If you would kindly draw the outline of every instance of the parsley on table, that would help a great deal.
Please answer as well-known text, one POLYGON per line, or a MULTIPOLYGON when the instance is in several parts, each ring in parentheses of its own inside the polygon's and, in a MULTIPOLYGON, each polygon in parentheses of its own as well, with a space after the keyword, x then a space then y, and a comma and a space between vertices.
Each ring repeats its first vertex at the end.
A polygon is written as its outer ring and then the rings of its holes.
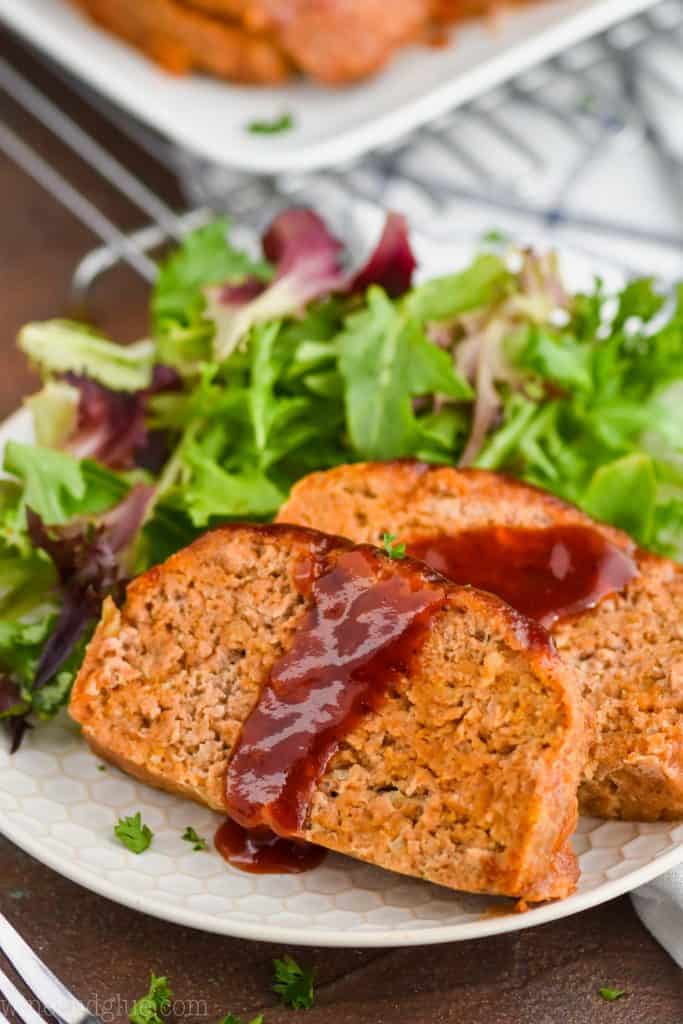
POLYGON ((202 851, 207 850, 208 846, 207 840, 203 837, 199 835, 193 827, 187 826, 182 836, 183 840, 193 845, 193 851, 202 851))
POLYGON ((173 1000, 173 994, 169 986, 167 977, 163 976, 158 977, 152 972, 150 976, 150 984, 148 993, 135 1002, 129 1014, 130 1024, 163 1024, 163 1017, 170 1012, 173 1000))
POLYGON ((294 117, 289 113, 286 112, 278 117, 271 120, 252 120, 247 125, 247 130, 253 134, 279 134, 287 132, 293 129, 294 125, 294 117))
POLYGON ((127 849, 136 854, 141 854, 150 847, 153 837, 153 833, 147 825, 143 824, 139 811, 133 816, 120 819, 114 827, 114 833, 119 840, 127 849))
POLYGON ((382 536, 382 543, 385 551, 392 559, 401 560, 406 557, 406 544, 397 542, 397 535, 385 532, 382 536))
POLYGON ((314 998, 314 971, 303 968, 289 955, 285 955, 282 959, 275 959, 273 963, 275 974, 273 989, 283 1003, 294 1009, 307 1009, 313 1006, 314 998))
POLYGON ((626 990, 608 987, 601 987, 599 990, 599 995, 606 1001, 615 1001, 626 995, 626 990))
MULTIPOLYGON (((220 1024, 242 1024, 241 1018, 237 1017, 232 1014, 229 1014, 223 1018, 220 1024)), ((248 1024, 263 1024, 263 1015, 259 1015, 252 1019, 248 1024)))

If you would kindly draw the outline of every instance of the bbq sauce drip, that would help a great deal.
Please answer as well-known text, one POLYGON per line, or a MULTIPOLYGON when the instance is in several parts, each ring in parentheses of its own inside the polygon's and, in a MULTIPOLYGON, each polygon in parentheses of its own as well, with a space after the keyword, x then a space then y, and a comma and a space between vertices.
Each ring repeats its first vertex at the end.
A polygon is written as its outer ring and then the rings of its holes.
POLYGON ((609 594, 620 592, 638 572, 634 559, 594 529, 576 524, 546 528, 490 527, 464 531, 454 535, 437 536, 407 545, 409 554, 456 582, 494 593, 520 612, 549 628, 556 622, 594 606, 609 594))
POLYGON ((255 708, 245 723, 228 769, 226 791, 229 817, 247 829, 269 828, 280 836, 293 837, 303 831, 313 789, 342 740, 368 712, 378 707, 393 680, 407 667, 425 639, 432 616, 446 601, 446 592, 436 581, 385 563, 373 550, 360 548, 341 552, 327 571, 302 573, 300 584, 308 589, 314 603, 295 635, 291 649, 276 662, 255 708))
POLYGON ((227 819, 218 829, 214 841, 217 850, 231 865, 246 872, 262 874, 301 873, 317 867, 325 858, 327 851, 313 844, 281 837, 267 829, 250 831, 231 819, 227 819))

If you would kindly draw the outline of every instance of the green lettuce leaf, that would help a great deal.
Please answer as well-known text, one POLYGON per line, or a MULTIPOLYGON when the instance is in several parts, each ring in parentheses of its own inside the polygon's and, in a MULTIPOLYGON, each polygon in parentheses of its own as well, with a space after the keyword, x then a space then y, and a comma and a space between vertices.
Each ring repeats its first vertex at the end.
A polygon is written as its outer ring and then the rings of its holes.
POLYGON ((405 307, 408 314, 420 322, 446 320, 471 310, 490 305, 499 300, 507 291, 513 280, 512 275, 501 258, 493 253, 484 253, 476 258, 469 267, 458 273, 432 279, 412 290, 405 300, 405 307))
POLYGON ((359 456, 369 459, 388 459, 412 455, 420 445, 420 427, 412 403, 413 397, 433 393, 465 400, 472 396, 471 389, 456 372, 451 357, 428 340, 420 324, 404 315, 380 288, 370 288, 367 297, 367 309, 351 315, 339 340, 341 373, 344 380, 347 428, 352 445, 359 456))
POLYGON ((223 468, 195 445, 188 447, 184 454, 185 465, 190 469, 189 481, 183 487, 184 500, 192 523, 196 526, 205 526, 214 518, 270 517, 275 513, 284 500, 285 494, 260 471, 256 468, 247 466, 239 470, 231 471, 223 468))
POLYGON ((657 480, 653 460, 644 454, 633 454, 603 465, 596 469, 581 502, 582 508, 596 519, 618 526, 645 546, 651 541, 657 498, 657 480))
POLYGON ((178 249, 160 266, 151 301, 152 326, 158 347, 158 360, 175 367, 182 373, 193 374, 200 363, 210 358, 214 326, 204 315, 206 310, 205 288, 211 285, 240 282, 249 277, 268 282, 274 273, 268 262, 252 259, 246 252, 233 248, 228 237, 230 223, 226 218, 221 218, 188 234, 178 249))
POLYGON ((19 346, 44 375, 65 373, 69 371, 91 377, 112 390, 138 391, 150 385, 155 357, 155 344, 151 341, 145 340, 126 346, 108 340, 86 325, 66 320, 52 320, 40 323, 30 323, 21 330, 18 341, 19 346))
POLYGON ((68 454, 39 446, 10 441, 5 447, 3 469, 21 480, 23 486, 17 506, 17 520, 23 522, 24 509, 29 506, 49 525, 61 524, 76 516, 94 515, 112 507, 128 492, 129 485, 124 478, 89 460, 78 460, 68 454))
POLYGON ((527 370, 547 381, 551 381, 565 388, 584 392, 591 389, 591 352, 568 334, 557 332, 535 325, 529 325, 507 338, 506 353, 516 367, 527 370))
POLYGON ((78 389, 63 381, 49 379, 41 390, 24 400, 24 404, 31 412, 36 440, 39 445, 54 448, 61 448, 72 435, 77 427, 80 396, 78 389))

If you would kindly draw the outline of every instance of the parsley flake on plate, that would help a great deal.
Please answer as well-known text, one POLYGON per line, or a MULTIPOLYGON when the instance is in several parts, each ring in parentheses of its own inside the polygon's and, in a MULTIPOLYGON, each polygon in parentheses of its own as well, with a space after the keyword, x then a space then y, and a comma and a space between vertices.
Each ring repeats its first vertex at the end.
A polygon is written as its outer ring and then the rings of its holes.
POLYGON ((133 816, 119 819, 114 828, 114 833, 119 840, 127 849, 136 854, 140 854, 147 850, 151 844, 153 837, 153 833, 147 825, 143 824, 140 811, 133 816))
POLYGON ((148 993, 135 1002, 129 1014, 130 1024, 163 1024, 163 1019, 171 1010, 173 999, 173 995, 166 976, 157 976, 152 972, 150 976, 150 984, 148 993))
POLYGON ((382 536, 382 543, 385 551, 392 559, 401 560, 405 558, 406 554, 406 544, 397 542, 397 535, 385 532, 382 536))
POLYGON ((253 134, 263 134, 267 135, 276 134, 281 134, 292 130, 294 126, 294 119, 291 113, 286 112, 271 120, 252 120, 247 125, 247 130, 253 134))
POLYGON ((286 955, 281 959, 274 959, 273 964, 275 975, 273 990, 279 997, 284 1004, 294 1009, 307 1009, 312 1007, 314 1002, 314 970, 302 968, 290 955, 286 955))
POLYGON ((207 850, 208 846, 207 840, 203 837, 199 835, 193 827, 189 826, 188 825, 182 835, 182 839, 187 842, 193 845, 193 851, 202 851, 207 850))
POLYGON ((627 995, 626 990, 608 987, 601 987, 599 990, 599 995, 606 1001, 615 1001, 627 995))

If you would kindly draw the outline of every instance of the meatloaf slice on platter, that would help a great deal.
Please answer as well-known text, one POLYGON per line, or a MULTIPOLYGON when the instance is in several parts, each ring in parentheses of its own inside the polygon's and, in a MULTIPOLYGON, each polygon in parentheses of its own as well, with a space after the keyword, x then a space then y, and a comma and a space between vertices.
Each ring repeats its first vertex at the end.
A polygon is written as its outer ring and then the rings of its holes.
POLYGON ((72 0, 102 27, 133 44, 171 72, 182 73, 197 69, 236 82, 274 84, 286 79, 298 71, 330 84, 343 84, 371 74, 383 66, 398 48, 418 35, 429 19, 429 0, 395 0, 389 9, 383 0, 236 0, 72 0))
POLYGON ((224 812, 250 828, 267 826, 282 835, 303 839, 388 869, 455 888, 539 900, 567 895, 574 887, 578 867, 566 844, 577 817, 576 791, 588 743, 584 706, 573 672, 561 661, 543 629, 491 595, 454 585, 420 563, 295 526, 232 525, 212 531, 130 584, 121 609, 108 600, 72 693, 70 711, 95 751, 140 779, 224 812))
POLYGON ((287 504, 280 510, 279 519, 345 535, 357 542, 380 543, 383 532, 390 531, 432 565, 447 570, 438 560, 439 537, 472 538, 471 531, 493 528, 549 529, 553 528, 590 529, 634 564, 633 577, 615 592, 606 594, 597 604, 559 619, 550 629, 563 661, 582 677, 584 693, 595 712, 596 731, 580 791, 580 805, 585 812, 608 818, 656 821, 683 818, 683 565, 637 549, 629 537, 617 529, 595 522, 579 510, 538 489, 492 472, 423 465, 413 461, 390 463, 357 464, 310 475, 296 485, 287 504))
POLYGON ((238 21, 226 21, 212 17, 203 11, 173 0, 71 0, 98 25, 141 50, 168 71, 179 75, 197 70, 234 81, 250 84, 278 84, 289 78, 293 70, 291 63, 274 39, 265 33, 250 32, 238 21))

